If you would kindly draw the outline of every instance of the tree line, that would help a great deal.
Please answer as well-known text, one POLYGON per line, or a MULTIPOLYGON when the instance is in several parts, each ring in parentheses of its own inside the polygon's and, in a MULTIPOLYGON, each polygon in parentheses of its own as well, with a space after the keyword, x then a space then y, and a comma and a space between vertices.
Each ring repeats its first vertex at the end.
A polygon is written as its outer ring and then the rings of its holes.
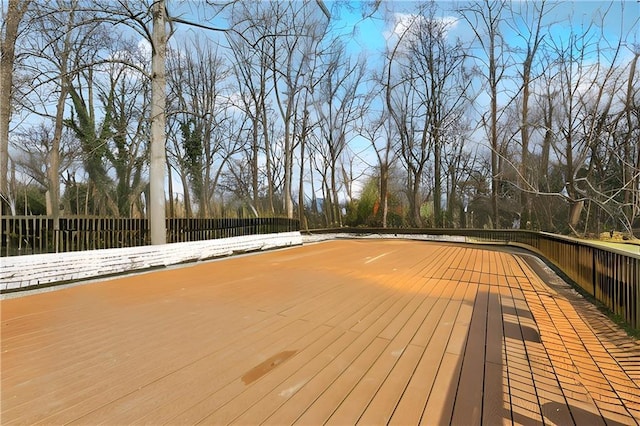
POLYGON ((626 7, 624 2, 602 3, 597 13, 579 25, 559 15, 559 2, 469 1, 447 11, 437 1, 408 3, 400 12, 392 2, 362 2, 356 11, 349 2, 332 2, 330 15, 322 1, 153 2, 149 0, 8 0, 2 24, 0 135, 0 186, 3 214, 93 215, 142 218, 149 211, 152 110, 152 70, 154 5, 165 7, 168 42, 165 59, 164 124, 166 213, 169 217, 283 216, 300 218, 303 227, 343 225, 522 228, 583 235, 616 229, 630 234, 640 226, 640 85, 638 21, 611 27, 610 16, 626 7), (384 46, 366 55, 354 50, 349 31, 340 30, 343 14, 357 14, 366 20, 384 21, 389 29, 384 46))

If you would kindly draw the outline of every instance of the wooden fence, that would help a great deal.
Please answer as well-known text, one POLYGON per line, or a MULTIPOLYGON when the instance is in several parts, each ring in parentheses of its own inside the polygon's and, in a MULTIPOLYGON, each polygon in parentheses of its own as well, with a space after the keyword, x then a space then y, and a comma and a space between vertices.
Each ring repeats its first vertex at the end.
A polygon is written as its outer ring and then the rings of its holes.
MULTIPOLYGON (((0 216, 1 226, 0 257, 7 256, 77 251, 100 249, 141 246, 150 244, 150 234, 147 219, 74 217, 70 218, 60 218, 57 227, 49 216, 0 216)), ((195 219, 171 218, 166 220, 167 238, 168 243, 196 241, 247 235, 295 231, 299 230, 298 220, 282 218, 210 219, 195 219)))
POLYGON ((615 314, 620 316, 634 328, 640 329, 640 249, 638 254, 627 251, 610 248, 564 236, 528 231, 510 230, 508 231, 478 231, 476 237, 484 240, 516 243, 532 248, 547 259, 583 290, 600 302, 615 314))
POLYGON ((464 236, 469 241, 504 243, 522 246, 538 253, 549 261, 578 286, 605 306, 612 312, 618 315, 634 328, 640 330, 640 247, 638 254, 627 251, 602 246, 573 238, 553 234, 522 230, 447 229, 404 229, 360 228, 341 228, 310 231, 317 233, 342 233, 367 234, 375 233, 382 234, 414 234, 464 236))

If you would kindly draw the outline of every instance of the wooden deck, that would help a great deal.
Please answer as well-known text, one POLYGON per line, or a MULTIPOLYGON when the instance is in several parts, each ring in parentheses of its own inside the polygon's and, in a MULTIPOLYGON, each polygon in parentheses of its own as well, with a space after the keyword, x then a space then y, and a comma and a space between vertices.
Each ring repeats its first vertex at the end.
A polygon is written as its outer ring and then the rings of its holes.
POLYGON ((148 273, 1 301, 1 424, 273 424, 471 424, 638 424, 640 417, 640 347, 564 284, 545 283, 521 256, 478 248, 423 242, 340 240, 148 273))

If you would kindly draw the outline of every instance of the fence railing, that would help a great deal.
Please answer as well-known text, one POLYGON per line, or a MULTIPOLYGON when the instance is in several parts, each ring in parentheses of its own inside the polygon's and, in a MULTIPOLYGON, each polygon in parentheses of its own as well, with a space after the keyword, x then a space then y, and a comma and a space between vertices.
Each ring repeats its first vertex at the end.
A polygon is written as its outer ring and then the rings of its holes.
MULTIPOLYGON (((44 216, 0 216, 0 256, 7 256, 76 251, 141 246, 151 244, 148 219, 75 217, 71 218, 60 218, 56 227, 52 218, 44 216)), ((284 218, 204 219, 170 218, 166 220, 167 238, 168 243, 195 241, 258 234, 299 231, 299 224, 298 220, 284 218)))
POLYGON ((378 233, 383 234, 417 234, 463 236, 469 241, 506 243, 524 246, 540 254, 554 265, 576 284, 615 314, 620 316, 633 328, 640 329, 640 247, 638 254, 621 250, 610 248, 568 237, 545 233, 522 230, 447 229, 419 229, 342 228, 310 231, 316 233, 330 233, 334 232, 364 234, 378 233))

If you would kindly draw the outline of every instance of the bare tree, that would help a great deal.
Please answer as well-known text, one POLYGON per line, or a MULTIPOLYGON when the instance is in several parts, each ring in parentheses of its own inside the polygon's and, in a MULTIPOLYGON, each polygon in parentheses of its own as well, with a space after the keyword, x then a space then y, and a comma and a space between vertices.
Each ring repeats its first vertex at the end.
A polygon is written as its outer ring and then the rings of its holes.
POLYGON ((271 80, 271 59, 273 36, 270 26, 265 24, 273 20, 273 11, 256 3, 244 2, 232 5, 231 22, 241 33, 227 33, 233 56, 231 59, 238 86, 240 97, 239 105, 252 122, 251 145, 249 152, 249 163, 251 167, 251 180, 253 204, 258 211, 262 210, 259 202, 260 196, 260 158, 264 157, 264 176, 266 180, 266 186, 267 210, 273 214, 275 210, 274 201, 274 183, 272 177, 273 160, 271 147, 272 135, 270 131, 272 119, 272 109, 269 100, 273 90, 273 86, 269 84, 271 80))
POLYGON ((432 2, 420 6, 409 22, 403 22, 404 28, 395 47, 390 53, 387 69, 387 108, 397 128, 400 139, 400 156, 407 171, 408 195, 412 225, 422 225, 422 219, 420 209, 423 202, 422 193, 423 182, 427 183, 433 196, 434 212, 433 225, 442 226, 443 155, 449 130, 463 112, 462 105, 467 101, 466 92, 471 81, 465 70, 466 51, 459 41, 452 43, 448 40, 450 22, 437 16, 437 5, 432 2), (432 173, 433 180, 429 180, 428 173, 432 173))
POLYGON ((145 178, 145 174, 148 170, 149 148, 149 129, 148 124, 150 101, 150 81, 138 73, 127 72, 125 68, 117 64, 109 71, 115 74, 112 107, 112 145, 107 153, 107 157, 112 165, 114 170, 116 183, 115 196, 119 214, 125 217, 141 216, 144 212, 141 196, 149 182, 145 178))
POLYGON ((297 107, 312 83, 309 79, 313 57, 318 51, 317 47, 322 38, 326 25, 325 16, 318 16, 317 9, 304 3, 290 3, 272 2, 271 7, 275 12, 275 19, 272 25, 276 36, 272 38, 271 66, 275 105, 282 121, 284 144, 284 187, 283 191, 284 207, 287 217, 293 218, 292 180, 293 174, 293 157, 295 145, 294 122, 298 111, 297 107))
POLYGON ((131 67, 137 69, 150 78, 151 84, 150 131, 149 186, 150 186, 148 203, 149 211, 151 243, 155 245, 166 243, 165 179, 166 155, 166 81, 165 62, 168 39, 167 27, 172 22, 168 14, 165 0, 146 0, 141 2, 129 0, 118 0, 114 3, 92 0, 93 4, 86 8, 95 15, 96 20, 110 23, 115 26, 124 25, 135 31, 151 44, 151 74, 146 72, 135 64, 126 61, 122 61, 131 67))
POLYGON ((356 122, 363 115, 363 109, 366 104, 366 98, 362 93, 362 86, 365 74, 365 64, 362 59, 353 64, 346 53, 346 45, 336 40, 329 49, 328 57, 322 67, 322 76, 314 93, 316 111, 318 115, 320 136, 327 149, 329 167, 326 171, 329 175, 328 181, 330 185, 330 197, 325 201, 330 212, 330 223, 341 225, 341 212, 338 193, 339 166, 341 157, 346 147, 351 134, 355 129, 356 122))
POLYGON ((74 78, 69 80, 67 87, 73 107, 70 118, 65 120, 65 125, 72 129, 80 142, 80 146, 83 152, 83 160, 84 168, 88 175, 90 185, 93 189, 93 196, 103 208, 99 213, 117 215, 118 211, 113 195, 113 182, 110 176, 106 162, 108 155, 108 145, 113 133, 112 129, 114 90, 117 83, 113 80, 108 84, 108 88, 102 94, 104 117, 99 123, 97 118, 94 94, 96 89, 94 79, 94 69, 90 66, 74 78), (86 84, 86 96, 83 90, 82 84, 86 84), (81 80, 80 75, 86 76, 81 80))
POLYGON ((150 141, 150 155, 149 178, 150 185, 149 218, 152 244, 157 245, 166 243, 166 229, 165 192, 164 188, 166 155, 166 132, 165 128, 166 122, 165 110, 166 102, 166 85, 165 62, 168 37, 166 33, 166 8, 164 0, 157 0, 153 3, 152 10, 153 19, 151 43, 152 50, 151 102, 150 126, 151 130, 150 141))
MULTIPOLYGON (((422 179, 429 157, 428 139, 425 132, 426 126, 416 123, 415 113, 419 103, 411 86, 412 79, 416 77, 410 73, 411 68, 405 68, 397 64, 403 59, 403 41, 409 37, 411 25, 407 25, 405 29, 399 35, 395 45, 389 47, 385 59, 385 69, 383 77, 386 107, 395 127, 399 141, 399 156, 406 171, 406 192, 409 205, 409 223, 414 226, 422 226, 422 221, 420 211, 422 200, 422 179), (417 138, 420 133, 418 128, 422 128, 423 137, 417 138)), ((419 17, 415 16, 411 19, 415 21, 419 17)))
POLYGON ((70 92, 71 82, 86 63, 83 58, 92 56, 87 52, 96 46, 90 46, 91 30, 84 27, 85 15, 79 10, 77 1, 60 0, 54 3, 44 2, 33 2, 25 15, 32 35, 23 43, 25 54, 25 70, 32 82, 29 91, 22 94, 24 99, 36 98, 39 104, 34 108, 25 103, 24 108, 32 108, 31 112, 53 123, 53 131, 46 161, 48 174, 47 179, 47 212, 54 219, 54 231, 57 227, 60 214, 60 202, 61 144, 65 123, 66 100, 70 92))
MULTIPOLYGON (((49 188, 50 165, 48 158, 50 157, 53 144, 54 132, 54 127, 52 123, 42 122, 39 124, 28 128, 14 135, 16 139, 15 148, 16 149, 14 162, 18 171, 30 177, 44 192, 49 188)), ((60 147, 61 169, 68 170, 74 168, 73 164, 77 159, 77 141, 70 131, 64 131, 60 147)))
POLYGON ((577 186, 588 207, 594 204, 597 208, 595 214, 587 215, 585 222, 585 231, 601 232, 603 223, 610 229, 623 229, 627 235, 632 235, 634 222, 638 216, 638 195, 640 191, 637 184, 640 173, 638 166, 638 144, 631 143, 633 136, 638 134, 638 116, 637 107, 638 89, 633 87, 632 81, 637 81, 640 75, 637 71, 638 54, 635 54, 628 63, 619 63, 614 72, 604 76, 606 93, 601 107, 589 105, 597 111, 589 110, 587 134, 590 139, 588 165, 586 176, 579 172, 577 186))
POLYGON ((623 174, 622 187, 624 191, 622 211, 624 217, 627 221, 626 225, 633 235, 632 227, 640 215, 640 146, 637 142, 640 138, 640 87, 633 83, 640 80, 640 68, 637 64, 640 60, 640 52, 636 51, 630 63, 624 101, 624 107, 619 116, 622 128, 620 134, 622 149, 623 174))
POLYGON ((455 122, 449 123, 445 137, 446 139, 443 145, 443 167, 446 171, 447 207, 444 217, 443 226, 448 227, 466 227, 464 207, 468 200, 465 200, 465 183, 469 181, 477 166, 475 157, 468 149, 468 144, 465 142, 469 139, 470 129, 469 121, 461 116, 456 118, 455 122))
POLYGON ((601 136, 605 130, 606 118, 610 112, 616 89, 619 84, 619 73, 616 73, 620 44, 608 53, 598 47, 598 36, 592 24, 581 33, 572 32, 566 40, 551 40, 553 53, 557 59, 556 79, 553 83, 559 92, 556 97, 557 125, 561 138, 552 146, 561 164, 565 165, 564 173, 566 185, 564 189, 571 208, 567 225, 579 233, 575 228, 579 221, 587 199, 584 186, 580 187, 580 182, 587 183, 585 179, 590 168, 596 164, 588 159, 594 153, 601 136), (599 55, 608 54, 613 55, 607 60, 593 65, 586 59, 595 52, 599 55), (605 66, 606 61, 611 65, 605 66))
MULTIPOLYGON (((313 129, 317 123, 312 123, 310 117, 309 109, 310 107, 311 97, 308 90, 303 100, 303 104, 301 109, 302 119, 296 133, 298 136, 298 144, 300 152, 299 159, 299 174, 298 197, 298 218, 300 223, 301 229, 308 229, 308 222, 305 213, 305 171, 307 143, 313 129)), ((308 166, 311 166, 310 161, 308 166)))
MULTIPOLYGON (((220 156, 229 151, 228 147, 238 141, 237 135, 227 133, 229 121, 234 119, 229 100, 229 93, 226 87, 229 69, 223 57, 214 49, 209 41, 197 39, 180 47, 168 60, 169 88, 171 100, 171 120, 177 120, 182 138, 182 149, 175 151, 183 154, 177 159, 187 175, 194 198, 198 205, 198 214, 201 218, 210 216, 210 210, 215 184, 215 176, 221 165, 217 163, 220 156)), ((187 212, 192 208, 187 205, 187 212)))
MULTIPOLYGON (((109 35, 101 19, 83 9, 86 5, 73 3, 71 9, 63 7, 66 3, 60 3, 57 10, 36 3, 34 18, 38 25, 55 25, 57 30, 51 31, 49 27, 42 27, 43 39, 33 38, 32 68, 41 72, 47 69, 39 65, 49 62, 55 65, 54 70, 42 74, 35 80, 41 85, 34 90, 46 90, 46 86, 51 84, 53 72, 58 72, 64 94, 68 94, 70 106, 68 114, 61 110, 62 123, 73 130, 80 144, 84 169, 89 179, 87 184, 100 214, 130 215, 132 204, 140 204, 136 199, 142 191, 142 172, 147 155, 138 149, 148 137, 144 124, 149 116, 143 111, 149 99, 145 95, 144 75, 121 64, 136 56, 135 48, 127 42, 123 45, 109 35), (66 33, 57 28, 66 13, 71 24, 66 33), (134 135, 130 124, 134 121, 136 130, 134 135), (62 40, 66 40, 66 46, 58 47, 62 40), (65 56, 69 57, 66 64, 62 60, 65 56), (52 24, 44 24, 56 17, 52 24), (41 50, 40 45, 48 46, 41 50)), ((61 104, 64 110, 66 99, 62 95, 61 104)), ((57 203, 50 203, 54 208, 57 203)))
POLYGON ((546 33, 543 26, 543 19, 549 14, 550 10, 546 8, 547 4, 544 0, 540 2, 530 3, 523 2, 516 5, 511 5, 511 24, 524 44, 524 48, 514 47, 515 54, 522 54, 520 76, 521 82, 520 87, 521 105, 520 129, 521 150, 519 175, 521 226, 525 228, 531 219, 531 204, 529 200, 529 194, 533 187, 529 186, 530 179, 529 166, 529 155, 531 132, 531 124, 529 114, 530 95, 533 83, 537 77, 533 70, 538 69, 537 75, 544 72, 540 64, 536 65, 537 55, 546 33))
MULTIPOLYGON (((9 173, 9 130, 13 100, 13 81, 15 58, 15 48, 19 33, 19 28, 31 0, 8 0, 6 13, 3 2, 2 11, 3 16, 0 39, 0 215, 4 213, 5 202, 9 199, 8 177, 9 173)), ((0 235, 3 230, 0 226, 0 235)))
POLYGON ((500 170, 498 166, 499 156, 499 141, 498 124, 500 117, 501 109, 498 105, 498 96, 507 66, 507 45, 502 36, 501 26, 504 19, 503 15, 506 4, 505 0, 494 1, 490 0, 481 0, 459 10, 461 15, 475 34, 475 40, 478 44, 480 52, 475 56, 480 65, 480 69, 489 95, 490 103, 488 114, 483 114, 482 123, 488 136, 491 153, 491 199, 493 227, 500 227, 498 207, 499 176, 500 170))
POLYGON ((367 122, 360 127, 360 135, 369 141, 375 153, 377 161, 377 167, 379 171, 379 187, 382 227, 386 229, 389 206, 389 189, 390 169, 396 158, 397 147, 395 142, 394 127, 391 122, 391 118, 385 108, 377 118, 372 120, 371 117, 366 117, 367 122))
MULTIPOLYGON (((258 138, 262 138, 268 180, 276 174, 272 161, 276 159, 274 147, 278 142, 271 139, 269 113, 272 108, 277 112, 282 129, 283 145, 284 188, 282 192, 284 209, 288 217, 293 217, 292 183, 295 147, 300 145, 301 125, 304 115, 304 99, 313 84, 311 79, 313 62, 326 26, 326 17, 323 10, 313 2, 285 3, 275 1, 267 3, 239 3, 233 5, 232 18, 234 33, 229 33, 236 60, 241 63, 236 65, 236 73, 244 94, 242 101, 254 124, 252 153, 254 200, 256 196, 258 169, 258 138), (243 41, 248 43, 249 47, 243 46, 243 41)), ((272 204, 275 181, 269 181, 267 186, 269 191, 268 198, 272 204)))
POLYGON ((443 155, 449 132, 454 132, 455 125, 465 111, 463 107, 468 98, 467 93, 471 80, 465 66, 467 54, 460 40, 451 44, 448 40, 449 23, 437 18, 437 10, 434 2, 421 7, 419 11, 421 18, 415 22, 412 36, 409 40, 408 55, 411 59, 410 66, 416 70, 411 73, 416 76, 413 85, 414 90, 418 93, 421 105, 424 105, 424 130, 422 136, 431 139, 429 144, 433 150, 433 179, 434 225, 438 227, 442 226, 443 217, 442 210, 442 177, 443 155))

